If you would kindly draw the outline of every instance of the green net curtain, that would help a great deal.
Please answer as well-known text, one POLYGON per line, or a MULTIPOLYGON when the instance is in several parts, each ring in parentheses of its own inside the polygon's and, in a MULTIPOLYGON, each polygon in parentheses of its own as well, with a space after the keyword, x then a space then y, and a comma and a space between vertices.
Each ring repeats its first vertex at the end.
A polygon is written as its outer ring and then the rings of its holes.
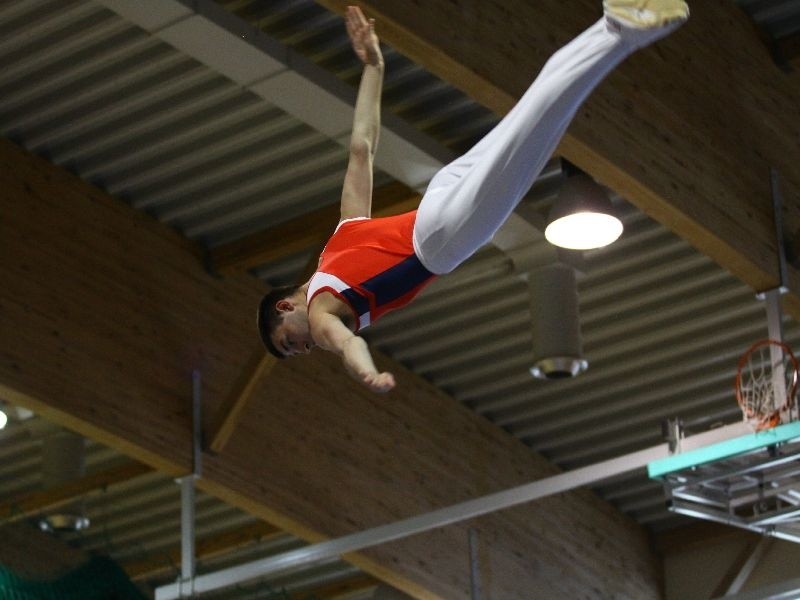
POLYGON ((120 567, 108 558, 95 557, 85 564, 67 573, 58 579, 43 581, 30 580, 22 578, 0 565, 0 600, 145 600, 145 596, 134 586, 120 567))

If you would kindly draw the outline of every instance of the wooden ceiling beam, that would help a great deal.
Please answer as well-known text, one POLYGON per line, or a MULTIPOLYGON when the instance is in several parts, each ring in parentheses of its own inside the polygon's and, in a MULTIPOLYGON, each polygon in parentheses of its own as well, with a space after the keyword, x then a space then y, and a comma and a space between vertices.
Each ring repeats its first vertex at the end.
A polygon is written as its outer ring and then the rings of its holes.
POLYGON ((654 536, 654 543, 657 551, 662 555, 676 554, 705 547, 711 544, 724 542, 744 536, 754 539, 759 538, 758 534, 738 528, 709 521, 695 520, 686 525, 661 532, 654 536))
MULTIPOLYGON (((196 546, 196 558, 201 561, 220 557, 250 546, 276 538, 284 533, 265 522, 257 522, 198 540, 196 546)), ((171 572, 180 573, 181 548, 179 544, 165 551, 137 560, 124 561, 121 565, 123 569, 132 580, 141 582, 166 575, 171 572)), ((315 598, 319 600, 331 599, 375 587, 381 583, 373 577, 365 574, 358 574, 346 578, 312 587, 292 596, 299 598, 315 598)))
POLYGON ((792 70, 800 70, 800 32, 796 32, 781 38, 775 41, 779 54, 779 58, 792 70))
MULTIPOLYGON (((223 275, 241 272, 271 262, 278 261, 299 252, 318 247, 328 239, 339 220, 339 204, 335 203, 266 230, 211 249, 209 253, 209 263, 212 270, 223 275)), ((388 216, 402 213, 417 208, 421 195, 398 181, 376 188, 373 199, 373 217, 388 216)))
MULTIPOLYGON (((687 24, 665 39, 633 56, 607 78, 576 116, 557 152, 685 239, 758 292, 778 286, 777 249, 772 215, 769 168, 776 167, 783 177, 784 225, 792 234, 800 230, 800 112, 800 80, 783 75, 772 63, 747 17, 733 2, 689 2, 693 15, 687 24)), ((382 40, 498 114, 506 114, 551 54, 602 15, 600 0, 550 1, 514 4, 512 9, 498 0, 477 3, 464 0, 422 3, 412 0, 364 0, 361 5, 368 16, 377 18, 377 30, 382 40)), ((792 314, 800 317, 800 276, 793 266, 785 283, 791 291, 784 299, 792 314)), ((317 0, 320 5, 342 13, 347 0, 317 0)))
POLYGON ((353 594, 367 590, 378 586, 381 583, 373 577, 361 574, 335 581, 324 585, 318 586, 293 596, 294 598, 306 600, 333 600, 337 598, 346 598, 353 594))
MULTIPOLYGON (((43 531, 33 523, 21 521, 3 526, 0 530, 0 565, 10 570, 20 577, 31 580, 54 580, 86 563, 90 558, 89 553, 82 549, 69 544, 65 540, 43 531)), ((4 586, 2 594, 8 597, 12 592, 4 586)), ((33 593, 26 590, 26 595, 33 593)))
POLYGON ((748 541, 731 563, 715 587, 710 597, 717 598, 736 595, 753 570, 775 540, 767 536, 761 536, 748 541))
MULTIPOLYGON (((195 548, 196 558, 200 560, 208 560, 260 542, 275 538, 283 533, 272 525, 259 521, 218 534, 197 540, 195 548)), ((141 581, 162 575, 175 569, 180 570, 181 556, 181 546, 178 544, 164 552, 136 560, 124 561, 121 566, 132 580, 141 581)))
POLYGON ((27 493, 7 501, 0 503, 0 523, 9 523, 32 517, 59 507, 90 494, 103 490, 112 485, 123 483, 152 472, 152 467, 136 462, 131 462, 82 477, 65 483, 53 488, 27 493))
MULTIPOLYGON (((243 414, 245 408, 252 399, 262 378, 266 378, 276 364, 278 359, 267 352, 259 340, 251 353, 249 360, 242 370, 232 390, 218 409, 210 423, 204 429, 204 445, 212 452, 218 453, 222 452, 243 414)), ((312 257, 299 275, 296 282, 302 284, 312 276, 318 266, 318 256, 322 250, 321 244, 312 251, 312 257)))
POLYGON ((253 347, 249 359, 242 369, 232 389, 228 394, 223 402, 214 412, 213 418, 209 420, 204 428, 204 445, 210 452, 221 453, 233 434, 237 425, 245 413, 245 409, 257 391, 259 385, 269 374, 278 362, 277 358, 267 352, 259 341, 253 347))

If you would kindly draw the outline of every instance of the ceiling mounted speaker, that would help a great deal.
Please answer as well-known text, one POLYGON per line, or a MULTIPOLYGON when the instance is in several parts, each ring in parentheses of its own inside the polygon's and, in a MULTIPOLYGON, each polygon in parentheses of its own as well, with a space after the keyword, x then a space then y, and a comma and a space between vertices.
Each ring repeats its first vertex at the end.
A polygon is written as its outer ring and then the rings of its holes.
POLYGON ((588 362, 583 358, 578 305, 577 283, 574 268, 563 264, 556 264, 543 267, 531 272, 528 277, 534 362, 530 370, 532 375, 541 379, 561 379, 576 376, 588 368, 588 362))

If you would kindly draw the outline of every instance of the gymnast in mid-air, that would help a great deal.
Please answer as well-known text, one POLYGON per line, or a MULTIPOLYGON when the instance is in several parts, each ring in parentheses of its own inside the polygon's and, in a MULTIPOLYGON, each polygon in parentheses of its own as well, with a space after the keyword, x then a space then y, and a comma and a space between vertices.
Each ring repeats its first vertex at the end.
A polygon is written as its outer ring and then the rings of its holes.
POLYGON ((371 218, 373 160, 378 144, 384 63, 373 19, 367 19, 358 7, 348 6, 344 20, 353 49, 364 66, 356 101, 347 168, 342 189, 340 222, 321 254, 318 267, 309 281, 300 285, 276 288, 262 298, 258 310, 258 330, 265 347, 279 359, 305 353, 316 347, 339 354, 348 373, 374 392, 385 392, 396 386, 393 374, 377 370, 365 340, 356 333, 387 312, 406 305, 435 277, 452 271, 492 238, 531 186, 550 157, 581 104, 609 72, 633 52, 667 35, 689 17, 689 8, 683 0, 605 0, 604 17, 554 54, 512 110, 468 152, 442 168, 431 180, 417 210, 393 217, 371 218))

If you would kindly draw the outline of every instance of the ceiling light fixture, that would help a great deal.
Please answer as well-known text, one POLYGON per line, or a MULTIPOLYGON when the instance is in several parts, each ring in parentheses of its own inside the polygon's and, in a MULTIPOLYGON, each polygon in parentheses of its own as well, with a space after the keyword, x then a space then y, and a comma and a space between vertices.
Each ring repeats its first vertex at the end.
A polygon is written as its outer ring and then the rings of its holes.
POLYGON ((584 174, 578 174, 567 178, 562 185, 548 217, 545 236, 551 244, 568 249, 583 250, 597 248, 610 244, 620 236, 623 230, 622 222, 615 216, 612 204, 605 190, 588 176, 584 174))

